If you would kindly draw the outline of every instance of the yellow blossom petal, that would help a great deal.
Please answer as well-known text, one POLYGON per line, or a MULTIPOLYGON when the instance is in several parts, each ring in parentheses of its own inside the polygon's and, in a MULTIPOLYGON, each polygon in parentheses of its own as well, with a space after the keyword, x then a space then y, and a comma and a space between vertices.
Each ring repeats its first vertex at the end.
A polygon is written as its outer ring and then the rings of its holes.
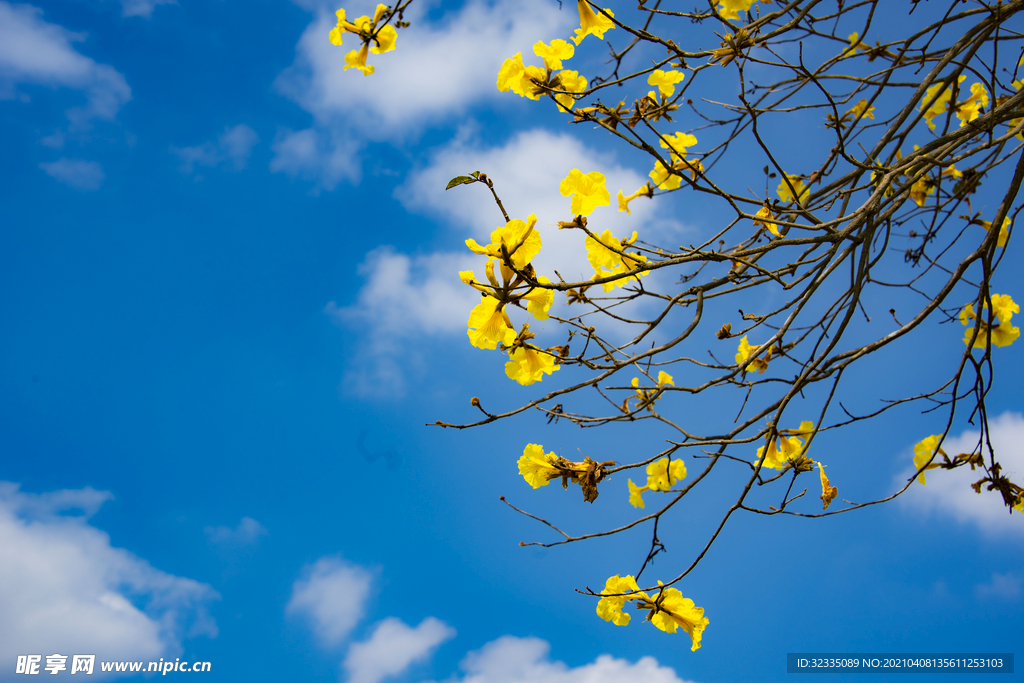
MULTIPOLYGON (((1005 247, 1009 236, 1009 228, 1011 227, 1012 223, 1009 217, 1005 217, 997 239, 997 247, 1005 247)), ((991 221, 979 221, 986 231, 990 230, 991 226, 991 221)))
POLYGON ((534 489, 547 485, 551 480, 561 476, 561 472, 555 465, 559 457, 553 452, 545 454, 541 445, 529 444, 525 448, 522 456, 518 462, 519 472, 534 489))
POLYGON ((781 181, 777 189, 779 199, 786 202, 794 200, 793 192, 790 188, 790 183, 797 194, 797 202, 802 206, 806 203, 810 190, 805 184, 803 180, 800 176, 796 175, 784 174, 789 181, 788 184, 785 179, 781 181))
POLYGON ((629 596, 615 595, 640 590, 633 576, 629 575, 622 577, 616 575, 608 578, 606 586, 600 593, 609 597, 600 598, 596 609, 598 616, 605 620, 621 626, 627 625, 630 620, 630 615, 621 611, 626 601, 648 597, 643 593, 629 596))
POLYGON ((556 363, 553 355, 530 346, 515 348, 510 354, 511 360, 505 364, 505 371, 507 376, 522 385, 529 385, 542 380, 544 374, 551 374, 561 368, 556 363))
POLYGON ((647 486, 641 487, 636 486, 631 480, 627 480, 629 491, 629 503, 634 507, 642 509, 645 509, 645 504, 642 498, 642 493, 650 489, 647 486))
POLYGON ((533 45, 533 50, 536 55, 544 59, 545 67, 552 72, 562 68, 562 61, 573 57, 574 53, 574 46, 566 41, 561 39, 553 39, 549 45, 540 40, 533 45))
POLYGON ((672 70, 667 70, 655 69, 648 77, 647 84, 657 86, 661 94, 666 97, 670 97, 674 94, 676 85, 685 79, 685 73, 672 70))
POLYGON ((468 323, 468 335, 473 346, 479 348, 492 350, 496 349, 498 343, 511 344, 515 338, 515 332, 507 322, 503 309, 503 304, 493 297, 489 296, 483 296, 480 303, 472 310, 468 323))
POLYGON ((603 9, 601 13, 594 12, 587 0, 577 0, 580 19, 581 28, 575 30, 574 42, 578 46, 587 35, 592 35, 603 40, 605 31, 615 28, 614 22, 609 17, 615 16, 611 10, 603 9))
POLYGON ((927 463, 938 453, 943 453, 938 448, 938 444, 941 437, 938 435, 932 435, 919 442, 914 446, 914 451, 915 455, 913 459, 915 468, 920 471, 917 478, 918 482, 924 485, 926 484, 925 475, 925 470, 939 467, 938 458, 930 464, 927 463))
POLYGON ((356 68, 363 72, 365 77, 373 74, 376 68, 372 65, 367 65, 366 61, 368 54, 368 45, 364 43, 362 47, 358 50, 354 50, 348 53, 345 57, 346 66, 342 69, 344 71, 350 68, 356 68))
POLYGON ((610 205, 610 193, 605 187, 605 176, 597 171, 584 174, 578 169, 572 169, 567 177, 561 181, 559 189, 562 196, 572 196, 570 211, 575 215, 587 216, 597 207, 610 205))
POLYGON ((684 597, 678 589, 672 588, 665 588, 660 604, 650 617, 651 622, 658 628, 669 633, 675 633, 678 627, 682 627, 692 639, 691 651, 697 651, 701 646, 702 634, 709 622, 708 618, 704 616, 704 609, 696 606, 693 600, 684 597))

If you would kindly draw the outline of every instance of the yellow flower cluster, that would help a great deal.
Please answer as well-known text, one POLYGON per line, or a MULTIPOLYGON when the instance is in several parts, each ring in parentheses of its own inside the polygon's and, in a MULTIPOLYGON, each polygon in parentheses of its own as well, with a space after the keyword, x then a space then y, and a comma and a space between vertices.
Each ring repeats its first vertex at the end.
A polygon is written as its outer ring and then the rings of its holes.
POLYGON ((387 12, 387 5, 378 4, 373 18, 362 16, 351 22, 346 20, 346 12, 343 8, 336 11, 338 22, 329 35, 329 41, 337 46, 343 45, 343 33, 357 34, 364 41, 360 50, 352 50, 345 57, 346 65, 343 70, 355 68, 363 72, 366 77, 375 72, 375 67, 366 63, 368 53, 380 54, 393 50, 397 39, 397 33, 394 26, 386 24, 377 29, 377 25, 387 12))
MULTIPOLYGON (((964 100, 955 104, 951 103, 952 95, 952 89, 945 83, 939 83, 928 88, 920 104, 920 109, 930 129, 934 131, 936 127, 933 119, 952 109, 960 122, 960 128, 979 117, 981 110, 989 105, 989 96, 983 84, 979 82, 973 84, 970 89, 970 95, 964 100)), ((967 75, 959 75, 958 84, 962 83, 967 79, 967 75)))
MULTIPOLYGON (((635 230, 629 238, 620 240, 614 237, 610 230, 606 230, 597 237, 587 235, 585 242, 589 261, 595 270, 594 279, 615 275, 634 269, 647 262, 647 256, 638 252, 626 253, 626 248, 634 243, 638 236, 635 230)), ((602 283, 603 291, 608 292, 616 287, 623 286, 632 278, 620 278, 602 283)), ((641 271, 635 278, 646 275, 647 271, 641 271)))
POLYGON ((805 446, 804 441, 801 437, 809 437, 815 430, 812 421, 802 421, 799 429, 791 430, 779 430, 779 437, 767 445, 767 454, 765 446, 760 447, 757 452, 757 463, 763 460, 762 467, 779 470, 783 470, 802 458, 805 446))
POLYGON ((964 341, 969 346, 977 328, 979 330, 973 344, 973 348, 987 348, 989 338, 993 346, 1002 347, 1010 345, 1018 338, 1020 333, 1019 328, 1011 324, 1013 314, 1020 312, 1019 305, 1015 303, 1010 295, 993 294, 991 298, 994 316, 998 322, 998 326, 990 327, 984 310, 988 307, 987 302, 983 304, 982 316, 978 317, 973 308, 973 304, 969 304, 962 309, 959 316, 961 323, 968 328, 965 332, 964 341))
POLYGON ((691 651, 697 651, 701 646, 702 634, 710 621, 704 615, 704 608, 696 606, 692 599, 684 598, 679 590, 671 587, 665 588, 659 580, 659 591, 653 597, 640 590, 633 575, 622 577, 616 575, 607 579, 605 588, 600 592, 604 596, 598 602, 597 611, 598 616, 617 625, 623 626, 629 623, 631 616, 623 611, 626 601, 632 601, 637 609, 647 611, 646 619, 662 631, 674 633, 681 627, 691 638, 691 651))
POLYGON ((639 388, 639 378, 633 378, 631 384, 635 391, 636 396, 628 398, 625 403, 623 412, 629 412, 629 400, 635 400, 639 401, 637 407, 644 406, 650 411, 652 410, 654 401, 662 392, 662 387, 667 386, 674 386, 674 381, 672 376, 663 371, 659 371, 656 389, 643 389, 639 388))
POLYGON ((562 68, 562 61, 571 58, 574 53, 574 46, 563 39, 555 39, 549 45, 540 40, 533 46, 534 53, 544 60, 545 68, 524 64, 521 52, 506 60, 499 71, 497 83, 497 89, 501 92, 511 91, 523 97, 537 101, 546 91, 550 94, 562 111, 572 111, 579 93, 585 92, 587 88, 587 80, 576 71, 562 68))
POLYGON ((629 503, 634 507, 642 509, 646 507, 641 495, 646 491, 665 492, 669 491, 674 484, 685 479, 687 472, 685 462, 681 459, 671 460, 668 456, 647 465, 646 471, 648 478, 645 486, 641 487, 634 484, 631 480, 627 480, 629 491, 629 503))
MULTIPOLYGON (((536 336, 529 331, 529 324, 524 324, 520 332, 516 333, 506 310, 509 305, 524 307, 536 319, 542 321, 548 319, 548 310, 553 302, 553 290, 529 285, 523 275, 533 275, 532 260, 539 252, 542 246, 541 238, 535 227, 537 216, 531 214, 525 222, 514 218, 492 232, 490 244, 481 245, 472 239, 466 240, 466 245, 472 252, 488 257, 485 266, 486 283, 478 281, 473 271, 462 271, 458 274, 462 282, 481 292, 481 300, 470 313, 467 332, 472 345, 484 349, 495 350, 499 344, 509 353, 510 360, 506 365, 506 375, 523 385, 531 384, 559 369, 555 355, 527 342, 536 336), (496 267, 500 270, 501 280, 497 278, 496 267)), ((535 281, 541 284, 550 284, 550 279, 540 275, 535 281)))
MULTIPOLYGON (((690 173, 692 179, 696 180, 698 173, 704 173, 704 167, 698 159, 687 159, 688 148, 697 144, 697 138, 691 134, 678 132, 672 135, 663 136, 659 143, 661 147, 670 150, 671 168, 677 171, 690 173)), ((677 189, 681 186, 682 178, 680 174, 672 172, 662 161, 655 161, 655 168, 648 174, 655 186, 663 190, 672 190, 677 189)))

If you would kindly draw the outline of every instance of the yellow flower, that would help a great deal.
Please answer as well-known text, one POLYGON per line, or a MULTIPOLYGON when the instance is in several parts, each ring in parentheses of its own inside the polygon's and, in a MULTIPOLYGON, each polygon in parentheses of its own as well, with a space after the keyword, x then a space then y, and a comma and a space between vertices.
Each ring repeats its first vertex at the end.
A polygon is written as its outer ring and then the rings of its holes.
MULTIPOLYGON (((1012 223, 1009 217, 1005 217, 997 239, 997 247, 1005 247, 1009 234, 1009 229, 1012 223)), ((979 221, 983 228, 989 231, 991 227, 991 221, 979 221)))
POLYGON ((605 177, 600 172, 591 172, 584 175, 579 169, 573 169, 566 178, 561 181, 559 189, 562 196, 572 196, 570 211, 574 215, 588 216, 596 207, 610 205, 610 193, 605 187, 605 177))
POLYGON ((358 33, 358 27, 346 20, 346 9, 340 9, 335 12, 338 19, 337 26, 330 31, 329 39, 332 44, 339 46, 343 44, 342 33, 348 32, 353 33, 358 33))
POLYGON ((632 214, 628 204, 639 196, 651 196, 651 189, 649 185, 645 184, 635 192, 627 197, 623 195, 621 190, 617 193, 618 211, 632 214))
POLYGON ((368 44, 364 43, 362 47, 358 50, 354 50, 348 53, 345 57, 346 66, 342 69, 344 71, 350 68, 356 68, 363 72, 365 77, 373 74, 376 68, 372 65, 367 65, 366 61, 368 54, 368 44))
POLYGON ((609 578, 606 582, 606 587, 601 591, 602 595, 611 596, 601 598, 597 605, 597 615, 605 620, 621 626, 627 625, 631 619, 630 615, 622 611, 626 600, 632 600, 647 597, 645 593, 638 593, 629 596, 615 595, 640 590, 632 574, 622 577, 616 575, 609 578))
POLYGON ((963 177, 963 173, 956 168, 952 163, 949 167, 943 170, 941 175, 947 177, 951 177, 955 179, 959 179, 963 177))
POLYGON ((774 217, 767 202, 755 213, 754 225, 755 227, 759 226, 764 227, 777 237, 783 237, 776 224, 767 222, 763 219, 774 219, 774 217))
MULTIPOLYGON (((984 312, 981 319, 975 314, 972 303, 965 306, 959 316, 961 323, 968 328, 965 332, 964 342, 969 345, 974 334, 974 327, 981 327, 974 342, 973 348, 986 348, 987 340, 990 335, 992 345, 999 347, 1011 345, 1020 335, 1019 329, 1011 324, 1011 320, 1014 313, 1020 313, 1019 305, 1015 303, 1010 295, 1003 295, 995 294, 991 296, 994 315, 999 322, 998 326, 990 330, 984 312), (976 326, 971 326, 971 320, 976 321, 976 326)), ((987 303, 983 306, 987 308, 987 303)))
MULTIPOLYGON (((952 94, 951 89, 944 83, 939 83, 928 88, 925 95, 920 103, 919 108, 924 112, 923 116, 927 123, 930 129, 935 130, 934 118, 943 114, 948 110, 952 94)), ((966 75, 961 75, 958 80, 958 84, 967 79, 966 75)))
POLYGON ((674 93, 676 84, 681 82, 686 78, 684 73, 672 70, 664 70, 657 69, 650 74, 647 81, 649 85, 657 86, 661 94, 666 97, 671 97, 674 93))
MULTIPOLYGON (((765 352, 751 361, 747 366, 747 371, 754 371, 763 374, 768 367, 774 348, 770 346, 765 352)), ((735 358, 737 365, 741 366, 762 346, 751 346, 748 342, 746 335, 741 340, 735 358)))
POLYGON ((645 403, 648 410, 652 410, 654 400, 661 392, 661 388, 667 385, 674 385, 672 376, 663 371, 659 371, 656 389, 639 389, 639 378, 633 378, 631 383, 641 404, 645 403))
POLYGON ((484 295, 479 304, 473 308, 468 321, 468 329, 467 333, 473 346, 484 349, 492 350, 496 349, 499 342, 508 345, 514 341, 516 336, 509 320, 503 309, 503 304, 493 297, 484 295))
POLYGON ((962 127, 969 121, 975 120, 981 113, 981 109, 988 106, 989 102, 989 96, 983 85, 979 82, 971 86, 971 95, 964 101, 957 104, 956 111, 956 115, 960 120, 960 127, 962 127))
POLYGON ((518 270, 523 270, 526 266, 540 251, 542 244, 539 233, 534 227, 537 221, 536 214, 530 214, 526 222, 518 219, 512 219, 504 226, 495 229, 491 234, 491 243, 485 246, 480 246, 474 239, 467 239, 465 243, 469 249, 475 253, 488 256, 496 259, 500 262, 504 262, 504 253, 509 256, 513 266, 518 270))
POLYGON ((522 456, 518 462, 519 472, 534 489, 547 485, 551 480, 562 476, 562 472, 556 465, 560 458, 553 452, 545 454, 541 445, 529 444, 525 448, 522 456))
POLYGON ((766 454, 764 445, 757 450, 757 461, 763 460, 762 467, 780 470, 785 469, 788 463, 796 459, 803 454, 804 442, 800 437, 809 435, 814 432, 813 422, 803 420, 799 429, 795 430, 780 430, 778 439, 768 445, 766 454), (785 434, 791 434, 794 436, 782 436, 785 434))
MULTIPOLYGON (((545 288, 534 287, 531 291, 521 297, 521 299, 527 301, 527 310, 535 318, 540 321, 547 320, 549 316, 548 311, 553 303, 554 297, 554 290, 545 288)), ((550 279, 544 276, 538 276, 537 281, 543 284, 551 284, 550 279)))
POLYGON ((943 450, 938 448, 938 444, 941 437, 938 435, 932 435, 919 442, 914 446, 915 455, 913 459, 915 467, 919 472, 917 479, 922 485, 926 484, 925 476, 924 472, 929 469, 933 469, 940 466, 937 458, 930 464, 926 464, 932 460, 934 455, 939 454, 946 454, 943 450))
POLYGON ((874 119, 874 115, 875 107, 873 106, 868 107, 868 101, 865 99, 861 99, 847 114, 853 114, 854 122, 862 118, 867 118, 874 119))
POLYGON ((534 81, 544 82, 546 77, 545 71, 539 67, 533 66, 525 66, 522 61, 521 52, 515 54, 512 58, 506 59, 499 71, 497 83, 497 89, 501 92, 511 91, 523 97, 537 101, 544 92, 534 81))
MULTIPOLYGON (((613 236, 610 230, 605 230, 597 239, 589 235, 585 241, 589 261, 595 269, 595 279, 632 270, 648 260, 646 256, 635 252, 631 254, 625 253, 625 248, 637 240, 636 230, 628 240, 619 240, 613 236)), ((619 279, 603 283, 604 291, 609 292, 617 286, 626 285, 626 279, 619 279)), ((639 274, 646 275, 646 270, 639 274)))
POLYGON ((544 374, 551 374, 561 368, 556 363, 553 355, 529 345, 515 347, 510 353, 510 361, 505 364, 505 371, 507 376, 524 386, 542 380, 544 374))
POLYGON ((351 68, 357 68, 367 76, 375 72, 375 68, 371 65, 366 65, 367 53, 380 54, 394 49, 398 34, 392 25, 386 25, 376 31, 376 25, 387 11, 387 6, 383 4, 378 4, 373 18, 366 16, 359 17, 353 22, 346 21, 346 13, 344 9, 337 10, 338 23, 330 32, 329 39, 332 44, 339 46, 343 44, 342 33, 353 33, 361 36, 364 42, 361 49, 349 52, 345 58, 346 65, 343 70, 351 68))
MULTIPOLYGON (((740 12, 747 12, 756 0, 720 0, 718 7, 721 17, 728 20, 736 20, 740 19, 740 12)), ((763 0, 767 2, 771 0, 763 0)))
POLYGON ((649 173, 649 177, 654 181, 654 185, 660 189, 667 190, 674 190, 680 187, 682 180, 680 175, 670 173, 667 167, 660 160, 655 162, 655 168, 649 173))
POLYGON ((638 487, 630 479, 627 480, 629 489, 629 503, 633 506, 641 509, 645 509, 645 504, 642 498, 642 493, 650 489, 648 486, 638 487))
POLYGON ((849 34, 848 39, 851 46, 845 49, 842 54, 843 56, 850 55, 855 55, 858 50, 863 51, 869 51, 871 48, 867 45, 859 40, 859 33, 857 32, 849 34))
POLYGON ((797 175, 785 174, 785 178, 789 180, 788 184, 784 178, 780 183, 777 189, 777 193, 780 199, 786 202, 795 200, 793 193, 790 189, 790 183, 797 194, 797 201, 802 207, 805 203, 809 195, 810 189, 806 186, 801 177, 797 175))
POLYGON ((820 478, 822 489, 821 499, 823 503, 823 510, 827 510, 832 501, 837 497, 838 491, 837 487, 831 485, 824 471, 824 467, 820 461, 816 461, 819 468, 820 478))
POLYGON ((557 88, 568 92, 562 93, 554 94, 554 99, 560 106, 560 110, 569 111, 573 109, 576 100, 576 96, 569 93, 581 93, 586 91, 587 87, 587 80, 575 71, 571 70, 562 70, 558 75, 558 81, 557 88))
POLYGON ((697 651, 701 646, 702 634, 709 622, 708 618, 704 616, 704 608, 696 606, 692 599, 684 598, 681 592, 674 588, 665 588, 657 601, 651 601, 653 609, 648 618, 659 629, 669 633, 675 633, 678 627, 682 627, 689 635, 692 643, 691 651, 697 651))
POLYGON ((687 134, 679 132, 672 135, 665 136, 659 143, 662 148, 669 149, 673 158, 674 162, 685 157, 688 148, 697 144, 697 138, 691 134, 687 134))
POLYGON ((685 463, 682 459, 671 460, 665 457, 648 465, 646 469, 648 476, 646 488, 653 491, 668 492, 674 484, 684 479, 687 474, 685 463))
POLYGON ((397 31, 391 24, 383 26, 377 33, 376 40, 380 45, 375 45, 370 48, 370 52, 374 54, 381 54, 395 49, 395 45, 397 38, 397 31))
POLYGON ((546 44, 542 41, 539 41, 533 45, 534 54, 544 59, 546 69, 550 71, 558 70, 562 68, 562 60, 572 58, 574 54, 574 46, 566 41, 561 39, 556 39, 551 41, 550 45, 546 44))
POLYGON ((935 183, 929 176, 923 176, 915 182, 911 188, 910 197, 919 207, 925 207, 928 195, 935 195, 935 183))
POLYGON ((605 31, 615 28, 615 23, 609 18, 614 16, 613 11, 606 9, 602 9, 601 13, 595 13, 587 0, 577 0, 580 19, 581 28, 575 30, 574 42, 578 46, 587 35, 593 35, 602 40, 605 31))

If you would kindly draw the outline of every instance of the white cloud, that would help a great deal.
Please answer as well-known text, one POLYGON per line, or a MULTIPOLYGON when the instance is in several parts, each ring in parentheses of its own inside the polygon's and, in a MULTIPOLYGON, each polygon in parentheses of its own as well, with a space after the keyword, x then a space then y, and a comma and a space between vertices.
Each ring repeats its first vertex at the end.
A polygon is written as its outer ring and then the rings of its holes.
POLYGON ((315 128, 299 131, 283 130, 272 145, 274 156, 270 164, 271 172, 283 172, 290 176, 316 181, 316 194, 322 189, 332 190, 341 182, 346 180, 354 184, 358 182, 361 175, 358 160, 359 143, 352 139, 315 128))
POLYGON ((357 294, 355 303, 342 307, 331 300, 324 312, 341 325, 361 331, 368 338, 359 356, 353 360, 342 383, 348 393, 365 396, 399 396, 405 392, 405 372, 402 368, 408 369, 412 343, 426 335, 465 333, 467 316, 480 295, 459 281, 458 272, 478 265, 479 258, 470 253, 420 255, 411 257, 394 251, 389 245, 370 252, 357 269, 366 281, 357 294))
POLYGON ((181 169, 183 173, 191 174, 197 166, 213 167, 228 163, 236 170, 241 170, 246 167, 253 148, 259 139, 254 130, 245 124, 240 124, 233 127, 226 127, 224 132, 218 138, 217 142, 207 142, 199 146, 179 148, 171 146, 171 151, 181 159, 181 169))
POLYGON ((993 573, 990 582, 983 584, 979 584, 975 586, 975 593, 980 598, 992 598, 1011 601, 1019 598, 1022 593, 1022 583, 1024 583, 1021 578, 1011 573, 1003 574, 993 573))
MULTIPOLYGON (((962 523, 974 524, 985 534, 1005 533, 1024 534, 1024 515, 1017 513, 1009 514, 999 493, 982 490, 981 494, 976 494, 970 485, 982 477, 978 471, 963 467, 953 470, 930 469, 926 474, 927 485, 914 484, 899 499, 904 507, 926 514, 952 517, 962 523)), ((1024 416, 1018 413, 1006 412, 989 422, 991 442, 998 462, 1003 465, 1003 473, 1016 483, 1024 482, 1024 416)), ((977 450, 979 431, 968 430, 957 436, 950 436, 943 442, 942 449, 952 456, 977 450)), ((909 467, 895 478, 900 487, 913 475, 914 470, 909 467)), ((912 455, 904 454, 905 462, 912 462, 912 455)))
MULTIPOLYGON (((297 43, 295 62, 277 78, 276 88, 314 116, 316 137, 329 139, 332 143, 308 146, 310 157, 302 167, 305 174, 313 174, 319 170, 329 177, 336 147, 344 143, 347 155, 356 152, 355 140, 395 140, 417 135, 426 126, 466 111, 472 105, 501 97, 494 84, 503 60, 522 50, 528 56, 537 36, 567 34, 577 19, 572 7, 560 12, 556 5, 545 0, 469 0, 458 10, 444 13, 437 22, 427 21, 428 2, 414 4, 405 17, 413 22, 414 29, 400 31, 395 51, 370 57, 378 70, 369 78, 352 71, 344 72, 344 55, 356 46, 357 38, 348 38, 342 47, 334 46, 326 38, 336 23, 335 14, 322 4, 307 2, 297 3, 317 14, 297 43)), ((372 13, 373 4, 367 2, 347 7, 350 16, 372 13)), ((358 174, 348 172, 322 184, 329 189, 340 180, 358 181, 358 174)))
POLYGON ((44 644, 48 652, 94 653, 101 659, 148 660, 180 654, 182 634, 217 636, 216 626, 206 612, 206 603, 219 597, 208 585, 159 571, 128 551, 111 546, 109 536, 88 523, 88 518, 112 495, 91 489, 65 490, 37 495, 20 492, 17 484, 0 481, 0 615, 0 661, 13 662, 17 654, 37 652, 44 644))
POLYGON ((67 115, 75 126, 85 126, 94 118, 113 119, 122 105, 131 99, 131 91, 123 76, 108 65, 100 64, 76 51, 71 44, 85 39, 85 35, 71 32, 60 26, 46 22, 41 18, 42 10, 28 5, 16 5, 0 0, 0 99, 10 99, 17 96, 16 87, 20 84, 33 84, 54 87, 66 87, 86 92, 87 105, 68 110, 67 115))
POLYGON ((99 163, 95 162, 76 159, 62 158, 54 162, 38 164, 41 169, 56 180, 72 188, 87 191, 94 191, 99 189, 105 179, 105 175, 99 163))
POLYGON ((286 608, 286 614, 300 616, 308 619, 316 636, 324 646, 332 647, 342 643, 363 616, 372 580, 372 573, 358 566, 349 564, 337 558, 327 557, 304 569, 304 577, 294 583, 291 598, 286 608))
POLYGON ((121 0, 123 11, 123 16, 127 17, 132 16, 139 16, 149 18, 157 5, 168 4, 177 4, 176 0, 121 0))
POLYGON ((267 534, 267 529, 257 521, 249 517, 242 517, 237 527, 233 528, 225 526, 207 526, 204 531, 211 545, 222 547, 241 547, 253 545, 263 536, 267 534))
POLYGON ((378 683, 384 679, 404 672, 411 664, 427 659, 436 647, 455 636, 455 631, 443 622, 432 617, 425 618, 416 628, 411 628, 397 618, 391 617, 380 622, 366 641, 351 644, 341 669, 347 674, 348 683, 378 683))
POLYGON ((477 651, 469 653, 460 665, 465 675, 449 678, 450 683, 633 683, 638 680, 647 683, 684 683, 671 668, 662 666, 652 657, 643 657, 634 664, 603 653, 592 663, 576 667, 569 667, 562 662, 548 660, 550 646, 547 642, 537 638, 519 638, 512 636, 503 636, 477 651))

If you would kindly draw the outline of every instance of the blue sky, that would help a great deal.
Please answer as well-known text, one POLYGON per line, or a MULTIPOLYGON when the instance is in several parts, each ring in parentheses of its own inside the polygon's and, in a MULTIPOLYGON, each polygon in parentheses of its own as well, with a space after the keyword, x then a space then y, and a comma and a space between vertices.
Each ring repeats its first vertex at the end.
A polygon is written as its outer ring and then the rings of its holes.
MULTIPOLYGON (((468 236, 481 241, 502 221, 481 187, 442 191, 449 177, 477 169, 491 173, 513 218, 537 212, 548 249, 537 266, 558 267, 556 256, 580 248, 549 227, 569 213, 556 185, 571 167, 604 172, 612 192, 640 187, 650 164, 596 131, 568 126, 552 106, 498 93, 493 83, 502 60, 538 40, 568 35, 578 22, 573 6, 540 0, 422 3, 372 77, 341 71, 346 50, 327 43, 335 8, 312 0, 113 0, 18 3, 0 2, 0 483, 0 680, 12 679, 17 654, 94 653, 99 660, 197 659, 213 662, 204 679, 510 683, 783 681, 786 652, 1012 652, 1022 641, 1024 522, 967 488, 970 472, 937 473, 896 503, 819 521, 737 516, 681 588, 711 619, 700 650, 637 619, 624 629, 596 618, 593 600, 572 591, 639 568, 648 540, 646 533, 544 550, 518 547, 519 541, 554 540, 548 531, 499 503, 499 496, 575 530, 592 531, 630 520, 624 476, 611 479, 592 508, 554 486, 532 491, 515 470, 525 442, 590 454, 657 449, 666 434, 580 429, 530 415, 462 433, 424 425, 473 419, 472 395, 492 408, 517 406, 537 393, 509 382, 496 355, 469 347, 464 325, 475 296, 455 274, 483 264, 461 246, 468 236)), ((908 477, 913 443, 941 429, 942 419, 908 410, 814 440, 842 497, 861 500, 888 494, 908 477)), ((848 400, 866 412, 880 398, 937 378, 962 350, 959 332, 936 322, 914 343, 888 350, 850 385, 848 400)), ((735 481, 720 472, 662 527, 667 553, 656 558, 652 578, 675 576, 690 561, 733 496, 735 481)), ((631 217, 603 208, 591 218, 620 235, 641 225, 652 240, 691 242, 715 228, 713 210, 680 193, 640 204, 631 217)), ((1022 368, 1017 346, 996 350, 999 374, 988 401, 996 441, 1011 471, 1024 472, 1024 423, 1018 389, 1022 368)), ((697 421, 738 410, 738 399, 729 395, 701 403, 679 397, 679 413, 697 421)), ((587 39, 576 57, 580 72, 597 73, 605 57, 597 40, 587 39)), ((971 448, 970 424, 958 417, 946 449, 971 448)), ((995 289, 1020 296, 1019 281, 1004 269, 995 289)), ((816 124, 800 129, 806 143, 826 136, 816 124)), ((371 12, 369 3, 351 4, 350 16, 371 12)), ((1007 247, 1007 259, 1020 258, 1019 240, 1007 247)))

